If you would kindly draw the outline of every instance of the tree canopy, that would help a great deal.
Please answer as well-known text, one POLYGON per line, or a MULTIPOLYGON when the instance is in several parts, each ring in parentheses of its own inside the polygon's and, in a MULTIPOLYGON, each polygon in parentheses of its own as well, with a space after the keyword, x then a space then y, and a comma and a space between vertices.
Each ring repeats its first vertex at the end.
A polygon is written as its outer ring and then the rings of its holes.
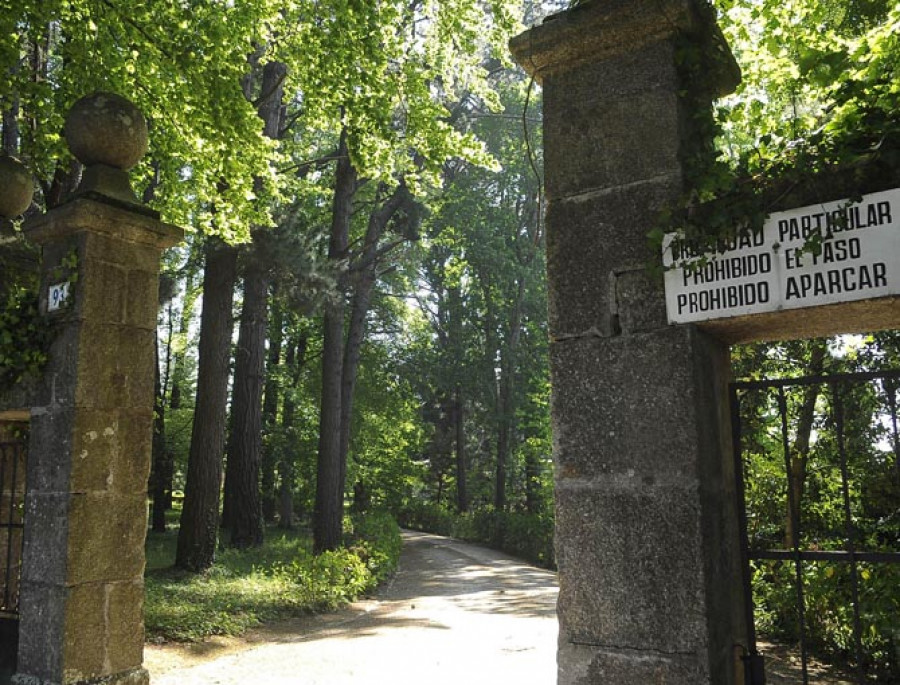
MULTIPOLYGON (((665 231, 678 229, 690 237, 710 244, 743 228, 760 226, 777 201, 793 188, 811 185, 822 174, 844 173, 860 184, 879 184, 896 177, 900 158, 900 88, 896 70, 900 53, 900 7, 888 0, 791 0, 716 0, 714 4, 721 28, 741 67, 742 79, 735 94, 718 102, 710 117, 698 119, 700 135, 716 142, 689 161, 689 188, 678 204, 663 217, 652 238, 658 242, 665 231)), ((688 54, 683 61, 687 81, 705 78, 688 54)))
POLYGON ((304 162, 318 156, 321 138, 347 127, 349 152, 362 175, 389 180, 399 173, 431 181, 449 155, 488 162, 475 138, 451 125, 448 105, 464 96, 493 101, 484 64, 488 56, 503 60, 505 39, 516 25, 511 1, 447 0, 440 2, 361 1, 204 3, 161 0, 139 4, 117 0, 4 0, 0 5, 0 94, 2 98, 4 149, 23 158, 39 176, 45 204, 52 205, 71 182, 71 160, 60 134, 67 108, 89 91, 110 90, 126 95, 142 108, 151 126, 151 151, 137 173, 139 188, 154 187, 153 204, 162 210, 165 219, 233 240, 247 240, 250 225, 271 225, 272 202, 293 195, 304 162), (287 66, 285 131, 274 139, 264 136, 255 101, 267 95, 245 88, 253 68, 278 60, 287 66))

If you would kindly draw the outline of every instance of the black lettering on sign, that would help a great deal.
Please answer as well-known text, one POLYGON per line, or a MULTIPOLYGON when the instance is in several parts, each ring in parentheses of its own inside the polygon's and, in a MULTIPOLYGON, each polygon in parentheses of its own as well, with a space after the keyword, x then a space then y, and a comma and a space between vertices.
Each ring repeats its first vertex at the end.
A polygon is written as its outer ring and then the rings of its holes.
POLYGON ((799 299, 827 295, 837 295, 843 293, 849 293, 859 290, 873 289, 887 286, 887 267, 885 263, 880 262, 869 265, 851 266, 840 269, 832 269, 824 272, 788 277, 785 290, 785 300, 799 299))
POLYGON ((711 288, 689 293, 680 293, 677 298, 678 314, 694 314, 768 303, 770 298, 769 284, 765 281, 711 288))
POLYGON ((851 238, 837 238, 826 241, 822 244, 822 251, 819 255, 813 254, 813 264, 838 262, 850 259, 859 259, 861 255, 861 245, 859 237, 851 238))
POLYGON ((880 226, 893 223, 891 201, 880 201, 839 207, 826 212, 816 212, 778 220, 779 242, 805 240, 814 235, 826 235, 880 226))
POLYGON ((682 277, 684 286, 712 283, 719 281, 750 277, 759 274, 771 273, 772 267, 772 259, 770 253, 763 253, 723 258, 716 258, 702 266, 691 270, 683 269, 682 277))

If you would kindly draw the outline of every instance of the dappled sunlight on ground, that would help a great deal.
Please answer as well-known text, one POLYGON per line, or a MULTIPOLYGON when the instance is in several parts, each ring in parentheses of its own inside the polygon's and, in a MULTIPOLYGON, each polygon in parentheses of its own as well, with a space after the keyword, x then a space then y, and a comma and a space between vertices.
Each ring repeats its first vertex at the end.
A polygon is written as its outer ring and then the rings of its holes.
POLYGON ((149 647, 147 663, 155 685, 225 685, 253 683, 308 685, 337 685, 365 682, 399 685, 435 685, 492 682, 551 683, 556 681, 557 591, 555 574, 514 560, 487 549, 421 533, 404 532, 405 544, 399 572, 375 598, 359 602, 343 611, 325 615, 302 617, 252 631, 242 649, 239 641, 223 638, 221 651, 211 651, 211 661, 198 655, 180 665, 166 664, 163 658, 171 649, 149 647))

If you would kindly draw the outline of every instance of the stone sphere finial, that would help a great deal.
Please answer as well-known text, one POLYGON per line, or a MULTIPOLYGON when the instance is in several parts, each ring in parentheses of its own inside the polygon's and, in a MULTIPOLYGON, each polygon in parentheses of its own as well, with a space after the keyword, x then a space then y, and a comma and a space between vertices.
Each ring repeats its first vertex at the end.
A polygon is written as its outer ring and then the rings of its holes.
POLYGON ((0 154, 0 218, 4 217, 10 219, 18 216, 25 212, 31 204, 34 192, 34 183, 31 173, 25 165, 16 158, 0 154))
POLYGON ((126 98, 110 92, 95 92, 78 100, 73 106, 65 122, 64 134, 69 147, 75 157, 86 166, 101 164, 126 171, 135 166, 148 149, 148 133, 146 121, 140 110, 126 98))

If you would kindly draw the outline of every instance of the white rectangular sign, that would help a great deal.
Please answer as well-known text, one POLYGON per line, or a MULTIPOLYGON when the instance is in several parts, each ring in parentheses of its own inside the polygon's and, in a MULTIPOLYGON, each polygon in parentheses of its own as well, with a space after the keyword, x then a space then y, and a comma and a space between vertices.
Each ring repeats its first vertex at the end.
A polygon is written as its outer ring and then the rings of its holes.
POLYGON ((48 306, 47 308, 49 312, 57 311, 66 305, 68 300, 70 285, 69 281, 64 283, 51 284, 48 289, 48 306))
POLYGON ((704 256, 675 234, 667 235, 662 245, 668 318, 670 323, 684 323, 887 296, 900 294, 900 188, 864 196, 858 203, 845 200, 794 209, 770 215, 760 232, 736 238, 728 244, 721 245, 715 254, 706 255, 706 263, 693 268, 684 268, 704 256), (803 251, 808 239, 817 234, 823 235, 820 254, 803 251))

